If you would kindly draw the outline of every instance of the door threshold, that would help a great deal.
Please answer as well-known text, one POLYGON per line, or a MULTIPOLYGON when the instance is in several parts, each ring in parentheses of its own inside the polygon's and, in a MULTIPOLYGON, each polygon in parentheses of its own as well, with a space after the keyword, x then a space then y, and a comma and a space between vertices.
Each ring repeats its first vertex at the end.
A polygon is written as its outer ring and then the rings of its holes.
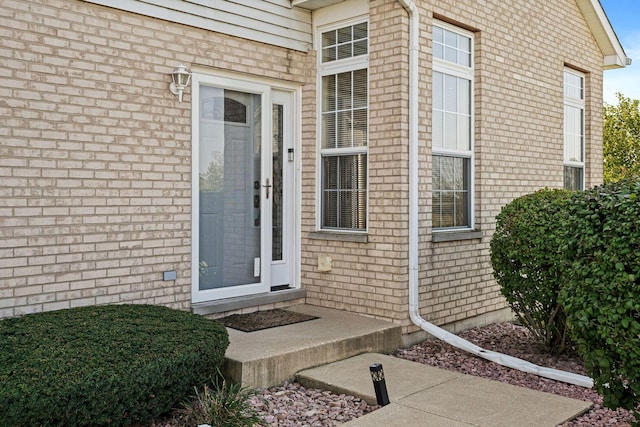
POLYGON ((196 314, 207 315, 221 313, 251 307, 257 307, 263 305, 291 301, 298 299, 306 299, 306 289, 301 289, 289 288, 274 291, 246 296, 223 299, 192 304, 192 312, 196 314))
POLYGON ((270 289, 271 292, 275 292, 285 290, 293 289, 290 285, 286 284, 284 285, 272 286, 270 289))

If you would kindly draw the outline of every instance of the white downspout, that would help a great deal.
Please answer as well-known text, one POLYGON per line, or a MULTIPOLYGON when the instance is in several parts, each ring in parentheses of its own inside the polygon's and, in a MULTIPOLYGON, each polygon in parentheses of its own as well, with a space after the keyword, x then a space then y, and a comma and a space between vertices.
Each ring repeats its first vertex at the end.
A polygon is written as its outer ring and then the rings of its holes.
POLYGON ((419 229, 418 214, 419 210, 418 195, 418 173, 419 169, 418 152, 419 135, 418 130, 418 94, 419 68, 418 64, 419 50, 419 16, 417 8, 412 0, 399 0, 400 4, 405 8, 409 16, 409 168, 409 306, 410 318, 414 324, 431 335, 455 347, 504 366, 548 378, 590 388, 593 387, 593 380, 589 377, 551 368, 542 367, 521 359, 482 348, 426 321, 419 315, 419 302, 418 281, 419 264, 418 245, 419 229))

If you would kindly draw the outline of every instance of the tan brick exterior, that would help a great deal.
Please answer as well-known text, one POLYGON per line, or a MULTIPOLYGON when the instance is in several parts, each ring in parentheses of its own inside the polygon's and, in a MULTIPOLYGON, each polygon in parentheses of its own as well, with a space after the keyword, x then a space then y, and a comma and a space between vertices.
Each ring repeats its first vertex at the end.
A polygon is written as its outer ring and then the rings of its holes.
MULTIPOLYGON (((191 307, 191 130, 190 89, 181 104, 168 91, 169 74, 178 63, 299 84, 302 92, 301 123, 300 285, 307 290, 306 302, 396 321, 412 332, 408 315, 408 14, 396 0, 370 0, 370 58, 369 227, 366 237, 356 238, 317 233, 316 52, 297 52, 76 1, 3 1, 4 19, 0 25, 0 63, 5 75, 1 87, 0 172, 0 317, 92 304, 132 302, 160 304, 182 309, 191 307), (333 257, 332 272, 318 272, 318 255, 333 257), (162 271, 177 270, 177 281, 162 281, 162 271)), ((545 187, 563 186, 563 72, 565 65, 586 72, 587 187, 602 181, 602 55, 574 1, 527 0, 522 2, 421 1, 419 112, 420 311, 423 317, 438 324, 448 324, 505 308, 489 264, 489 242, 499 208, 515 197, 545 187), (435 16, 475 32, 475 223, 483 238, 433 243, 431 228, 431 31, 435 16)))
MULTIPOLYGON (((502 309, 505 303, 493 278, 489 257, 489 242, 499 209, 515 197, 545 187, 563 187, 563 71, 566 64, 587 74, 587 138, 586 165, 587 187, 602 182, 602 55, 574 1, 548 2, 541 0, 515 3, 492 0, 482 2, 419 1, 421 18, 420 91, 420 312, 424 318, 437 324, 449 324, 502 309), (475 226, 484 233, 482 239, 432 243, 431 213, 431 28, 436 18, 475 32, 475 226)), ((311 230, 315 208, 311 170, 305 178, 303 210, 309 216, 303 227, 303 246, 308 253, 302 264, 309 302, 390 319, 406 325, 405 332, 416 331, 408 319, 408 196, 408 92, 408 16, 397 0, 370 1, 370 79, 369 218, 368 243, 360 244, 330 240, 306 240, 304 230, 311 230), (317 273, 318 254, 332 254, 335 267, 331 273, 317 273)), ((310 158, 306 170, 315 164, 310 158)))
POLYGON ((159 304, 187 310, 191 305, 191 129, 190 88, 182 104, 168 91, 169 73, 181 62, 190 68, 196 65, 300 83, 313 77, 314 58, 307 59, 309 55, 80 2, 56 0, 22 2, 3 0, 3 18, 0 24, 0 62, 3 72, 0 107, 2 113, 0 160, 0 317, 85 305, 129 302, 159 304), (176 281, 163 281, 162 271, 176 270, 176 281))

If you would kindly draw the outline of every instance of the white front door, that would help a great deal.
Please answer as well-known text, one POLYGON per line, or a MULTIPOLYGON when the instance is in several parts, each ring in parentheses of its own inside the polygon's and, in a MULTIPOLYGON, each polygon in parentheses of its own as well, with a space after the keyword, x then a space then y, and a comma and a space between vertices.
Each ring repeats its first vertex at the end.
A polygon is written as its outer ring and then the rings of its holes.
POLYGON ((274 287, 291 284, 293 271, 293 200, 294 183, 293 162, 288 161, 287 150, 292 147, 291 128, 292 94, 273 90, 269 86, 204 75, 193 74, 193 224, 192 301, 198 302, 268 292, 274 287))

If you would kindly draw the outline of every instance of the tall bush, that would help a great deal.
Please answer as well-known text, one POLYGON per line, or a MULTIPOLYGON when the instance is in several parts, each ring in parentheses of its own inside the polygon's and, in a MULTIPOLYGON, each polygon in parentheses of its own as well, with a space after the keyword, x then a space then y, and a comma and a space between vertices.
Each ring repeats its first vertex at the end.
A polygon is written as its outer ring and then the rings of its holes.
POLYGON ((568 229, 572 231, 565 256, 572 262, 567 283, 561 293, 561 301, 565 308, 571 327, 571 335, 578 346, 587 370, 594 380, 596 390, 604 396, 604 406, 634 409, 640 400, 640 181, 627 181, 615 184, 608 184, 574 195, 569 206, 568 229))
POLYGON ((628 98, 617 92, 618 105, 604 105, 603 131, 604 182, 616 182, 627 179, 637 179, 640 175, 640 100, 628 98))
POLYGON ((497 218, 496 229, 491 241, 491 260, 495 277, 501 288, 502 294, 522 324, 551 352, 560 353, 567 349, 566 315, 558 301, 558 293, 564 282, 563 274, 566 267, 560 256, 564 238, 565 228, 562 224, 565 215, 570 193, 563 190, 543 189, 534 193, 519 197, 503 207, 497 218))

